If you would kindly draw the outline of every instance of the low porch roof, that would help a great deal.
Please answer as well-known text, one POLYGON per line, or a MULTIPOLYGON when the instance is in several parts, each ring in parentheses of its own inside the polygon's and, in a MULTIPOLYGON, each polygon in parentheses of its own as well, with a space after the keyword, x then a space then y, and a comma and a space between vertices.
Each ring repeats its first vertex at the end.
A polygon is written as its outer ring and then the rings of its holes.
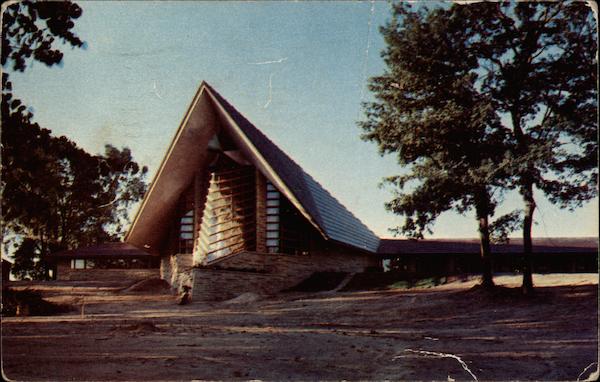
POLYGON ((157 256, 144 251, 129 243, 117 242, 105 243, 94 246, 92 246, 63 251, 54 253, 47 257, 50 259, 70 259, 75 258, 79 259, 102 258, 152 258, 157 256))

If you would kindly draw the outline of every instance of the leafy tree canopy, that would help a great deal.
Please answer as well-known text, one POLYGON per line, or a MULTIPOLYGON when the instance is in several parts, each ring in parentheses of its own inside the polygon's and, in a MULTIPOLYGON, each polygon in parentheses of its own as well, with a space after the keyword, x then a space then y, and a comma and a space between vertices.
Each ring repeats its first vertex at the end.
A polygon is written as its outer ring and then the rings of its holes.
MULTIPOLYGON (((592 11, 582 2, 509 2, 495 3, 484 2, 468 5, 455 4, 430 10, 424 5, 415 10, 407 3, 394 4, 391 21, 381 29, 387 45, 382 55, 387 66, 384 74, 371 79, 370 88, 376 101, 365 104, 366 120, 360 123, 364 131, 363 139, 377 141, 381 154, 394 153, 407 173, 386 179, 396 187, 396 196, 387 205, 390 210, 408 217, 404 225, 395 231, 421 238, 441 212, 452 209, 462 212, 474 207, 479 221, 483 249, 489 238, 489 226, 482 219, 492 215, 505 189, 516 189, 523 195, 524 209, 499 218, 491 227, 505 239, 509 231, 518 228, 521 216, 526 257, 532 252, 531 229, 535 207, 534 188, 543 191, 551 201, 573 209, 597 194, 597 39, 592 11)), ((524 287, 531 288, 531 269, 526 259, 524 269, 524 287)))
MULTIPOLYGON (((22 102, 12 94, 12 86, 7 73, 3 73, 1 114, 2 126, 2 243, 8 252, 13 252, 14 261, 13 274, 23 278, 41 278, 47 274, 47 266, 43 257, 54 251, 119 239, 128 220, 128 212, 131 205, 141 199, 146 189, 146 168, 139 165, 133 160, 131 151, 127 148, 119 149, 107 144, 103 155, 90 155, 66 137, 54 137, 50 131, 33 122, 33 115, 22 102)), ((60 63, 64 54, 54 45, 56 39, 78 48, 84 44, 72 31, 74 22, 82 13, 81 8, 73 2, 41 2, 23 1, 8 6, 3 16, 2 51, 2 65, 16 71, 24 71, 32 61, 38 61, 50 66, 60 63)))
POLYGON ((83 46, 83 42, 72 30, 74 26, 74 20, 81 16, 82 10, 78 5, 70 1, 32 1, 26 0, 13 3, 4 10, 2 21, 2 47, 1 62, 3 66, 10 65, 13 70, 23 72, 31 60, 36 60, 50 66, 60 63, 64 54, 55 46, 57 39, 62 42, 77 47, 83 46))
MULTIPOLYGON (((37 243, 36 254, 47 254, 55 250, 95 244, 100 242, 118 240, 128 222, 129 207, 142 198, 146 188, 145 178, 148 168, 139 166, 132 158, 130 150, 126 148, 120 150, 108 144, 103 155, 92 155, 81 149, 66 137, 53 137, 51 132, 30 121, 29 116, 18 111, 19 107, 14 108, 7 103, 2 103, 3 132, 2 137, 3 150, 2 154, 3 164, 2 171, 3 187, 2 194, 3 228, 10 237, 29 238, 21 244, 31 246, 31 239, 37 243)), ((30 253, 21 248, 15 255, 30 253)), ((12 241, 18 245, 20 240, 12 241)))
POLYGON ((493 189, 502 185, 503 179, 497 165, 505 158, 507 134, 494 110, 492 97, 478 92, 476 81, 477 60, 469 53, 469 35, 464 33, 468 21, 460 17, 450 17, 451 10, 438 9, 431 13, 410 13, 404 6, 397 6, 396 16, 389 25, 381 29, 388 44, 383 56, 388 68, 384 74, 371 79, 370 88, 375 94, 376 102, 366 104, 366 120, 360 124, 365 132, 362 138, 378 142, 381 152, 397 155, 399 163, 410 170, 403 175, 390 177, 385 180, 401 190, 408 186, 410 193, 398 192, 393 200, 386 205, 389 209, 407 217, 404 226, 396 228, 395 232, 421 238, 441 213, 449 209, 464 212, 474 207, 482 217, 492 214, 497 201, 492 198, 493 189))
MULTIPOLYGON (((381 29, 388 45, 383 55, 388 68, 383 75, 372 78, 370 86, 377 100, 365 106, 367 118, 361 125, 365 131, 363 138, 378 142, 382 153, 396 153, 401 165, 417 166, 411 174, 387 179, 402 188, 407 180, 418 178, 424 165, 431 165, 434 156, 438 155, 437 168, 448 167, 457 170, 452 176, 458 185, 466 185, 479 178, 485 184, 516 188, 525 193, 528 184, 546 192, 551 201, 573 208, 597 194, 597 130, 596 45, 595 24, 591 10, 583 2, 523 3, 481 3, 428 10, 425 6, 416 11, 404 3, 395 5, 391 22, 381 29)), ((389 205, 398 213, 412 212, 403 209, 397 199, 389 205)), ((401 232, 414 232, 410 220, 401 232)), ((433 211, 446 209, 432 206, 433 211)), ((464 209, 464 202, 456 207, 464 209)))

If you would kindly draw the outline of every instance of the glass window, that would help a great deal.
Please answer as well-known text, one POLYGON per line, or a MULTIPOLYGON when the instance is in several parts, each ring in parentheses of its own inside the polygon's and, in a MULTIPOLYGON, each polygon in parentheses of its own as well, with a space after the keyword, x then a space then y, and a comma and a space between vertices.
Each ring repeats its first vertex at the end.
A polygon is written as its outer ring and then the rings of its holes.
POLYGON ((279 210, 280 202, 280 195, 276 188, 268 181, 266 187, 267 188, 266 199, 266 245, 268 253, 278 253, 280 241, 279 240, 279 231, 280 227, 279 223, 280 219, 280 208, 279 210))
POLYGON ((85 269, 85 260, 83 259, 74 259, 72 260, 71 261, 71 268, 74 269, 85 269))
POLYGON ((193 232, 181 232, 180 234, 180 238, 185 240, 189 240, 193 239, 193 232))
POLYGON ((267 245, 267 247, 275 247, 279 245, 279 240, 277 239, 267 239, 266 243, 267 245))
POLYGON ((274 223, 279 222, 279 216, 277 215, 267 215, 266 218, 267 223, 274 223))
POLYGON ((281 204, 280 203, 279 199, 274 199, 272 200, 267 200, 266 204, 268 208, 269 207, 277 207, 281 204))
MULTIPOLYGON (((178 253, 193 253, 194 225, 194 209, 189 209, 179 220, 179 238, 178 253)), ((185 208, 193 208, 193 204, 191 204, 189 200, 186 199, 185 208)), ((186 197, 189 199, 189 195, 186 197)))
POLYGON ((193 225, 181 225, 181 229, 179 229, 183 232, 193 232, 193 225))

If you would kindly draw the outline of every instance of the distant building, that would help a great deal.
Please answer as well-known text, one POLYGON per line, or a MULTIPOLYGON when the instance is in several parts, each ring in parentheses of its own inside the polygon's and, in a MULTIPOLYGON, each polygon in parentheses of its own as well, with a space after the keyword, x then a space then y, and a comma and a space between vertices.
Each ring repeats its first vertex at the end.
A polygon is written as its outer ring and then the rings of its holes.
MULTIPOLYGON (((480 249, 479 239, 433 239, 425 240, 381 239, 378 254, 388 263, 390 268, 399 271, 404 271, 408 277, 417 278, 422 277, 477 273, 481 272, 480 249)), ((598 272, 598 238, 583 238, 534 238, 532 262, 534 271, 540 273, 563 272, 598 272)), ((519 271, 521 267, 520 256, 523 250, 522 239, 511 239, 507 244, 495 244, 491 246, 494 269, 495 273, 519 271)))
POLYGON ((151 277, 159 277, 158 266, 159 258, 126 243, 106 243, 99 245, 58 252, 48 257, 52 262, 53 277, 59 280, 84 281, 108 281, 139 280, 151 277))
MULTIPOLYGON (((382 262, 388 268, 405 271, 413 276, 431 274, 439 275, 477 271, 479 266, 479 243, 468 240, 436 240, 416 241, 379 238, 210 86, 203 82, 178 129, 123 243, 65 252, 56 254, 58 279, 87 279, 95 277, 111 277, 108 267, 100 268, 96 264, 108 264, 105 259, 127 259, 155 270, 175 288, 190 286, 194 300, 222 300, 245 292, 272 293, 294 286, 315 272, 360 272, 370 269, 382 270, 382 262)), ((536 269, 562 270, 597 269, 597 238, 569 242, 565 239, 536 240, 535 253, 554 254, 538 262, 536 269)), ((512 270, 518 268, 519 243, 494 247, 497 269, 512 270)))

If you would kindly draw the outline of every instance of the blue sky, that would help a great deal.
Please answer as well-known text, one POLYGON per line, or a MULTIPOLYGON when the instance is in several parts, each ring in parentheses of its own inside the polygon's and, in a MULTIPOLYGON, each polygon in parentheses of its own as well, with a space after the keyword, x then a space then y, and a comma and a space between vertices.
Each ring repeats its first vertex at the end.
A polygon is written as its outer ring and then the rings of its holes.
MULTIPOLYGON (((384 66, 379 54, 385 46, 377 28, 389 18, 388 2, 214 2, 89 1, 78 2, 83 9, 83 16, 76 21, 76 32, 86 43, 86 49, 64 48, 65 56, 61 67, 48 68, 37 62, 24 73, 11 73, 16 95, 33 108, 36 122, 59 135, 66 135, 90 152, 100 153, 105 143, 131 148, 137 161, 148 166, 153 176, 201 80, 207 81, 377 234, 390 237, 387 229, 403 223, 403 219, 385 211, 383 203, 391 198, 390 190, 377 188, 382 177, 399 173, 394 157, 380 157, 374 144, 361 141, 357 121, 362 118, 361 101, 369 99, 365 78, 382 73, 384 66)), ((534 236, 596 236, 598 231, 598 199, 573 212, 558 209, 538 195, 538 208, 534 236)), ((476 223, 471 213, 464 216, 449 211, 438 219, 433 237, 477 237, 476 223)), ((498 213, 507 212, 520 207, 519 195, 509 195, 498 213)))

